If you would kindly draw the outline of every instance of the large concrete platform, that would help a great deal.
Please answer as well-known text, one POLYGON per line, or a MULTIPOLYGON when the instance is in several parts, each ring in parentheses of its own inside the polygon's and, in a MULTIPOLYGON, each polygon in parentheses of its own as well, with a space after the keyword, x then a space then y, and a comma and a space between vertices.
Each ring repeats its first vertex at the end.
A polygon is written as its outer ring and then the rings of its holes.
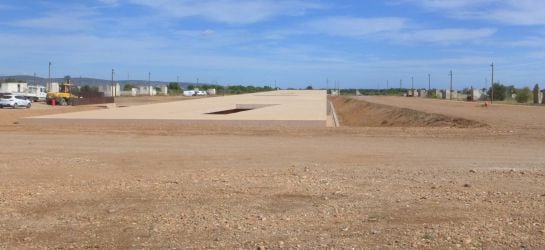
POLYGON ((325 91, 315 90, 293 91, 284 90, 232 96, 206 98, 173 102, 127 107, 121 107, 108 109, 33 117, 25 119, 22 123, 30 123, 51 124, 62 122, 94 124, 95 123, 110 123, 114 124, 133 123, 154 123, 212 125, 242 125, 275 126, 279 125, 325 127, 327 118, 327 96, 325 91))

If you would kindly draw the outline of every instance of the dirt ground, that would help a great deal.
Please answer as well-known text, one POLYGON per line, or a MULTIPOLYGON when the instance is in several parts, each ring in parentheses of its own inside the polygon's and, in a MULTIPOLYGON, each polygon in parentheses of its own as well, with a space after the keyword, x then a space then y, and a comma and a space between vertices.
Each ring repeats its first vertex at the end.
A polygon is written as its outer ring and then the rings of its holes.
MULTIPOLYGON (((164 126, 150 127, 143 124, 128 124, 124 127, 26 125, 17 123, 18 119, 31 115, 92 109, 98 107, 50 107, 0 110, 0 137, 3 145, 0 156, 0 248, 223 248, 274 248, 360 248, 495 249, 545 249, 545 107, 495 105, 486 108, 480 103, 471 103, 388 97, 357 97, 361 105, 380 104, 431 114, 477 122, 487 126, 456 127, 449 123, 439 126, 428 126, 417 123, 403 126, 375 126, 359 125, 319 129, 164 126)), ((355 119, 339 105, 341 119, 355 119)), ((131 103, 143 103, 147 101, 133 99, 131 103)), ((365 111, 354 115, 366 117, 365 111)), ((380 117, 381 122, 392 117, 380 117)))

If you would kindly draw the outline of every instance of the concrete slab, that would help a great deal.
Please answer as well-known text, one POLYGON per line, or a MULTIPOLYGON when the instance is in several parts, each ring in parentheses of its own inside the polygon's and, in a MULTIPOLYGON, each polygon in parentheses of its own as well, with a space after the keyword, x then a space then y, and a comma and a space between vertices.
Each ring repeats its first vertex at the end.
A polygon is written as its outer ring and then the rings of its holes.
POLYGON ((325 127, 327 118, 327 96, 325 91, 318 90, 290 91, 286 90, 231 96, 207 98, 183 101, 145 105, 129 107, 71 113, 26 118, 23 122, 32 123, 38 123, 71 122, 84 122, 95 123, 101 121, 112 123, 119 123, 124 121, 139 122, 137 121, 148 122, 153 121, 157 122, 166 121, 170 123, 177 122, 181 124, 187 123, 212 124, 260 125, 279 125, 283 124, 325 127), (245 109, 245 111, 227 114, 209 114, 232 109, 245 109))

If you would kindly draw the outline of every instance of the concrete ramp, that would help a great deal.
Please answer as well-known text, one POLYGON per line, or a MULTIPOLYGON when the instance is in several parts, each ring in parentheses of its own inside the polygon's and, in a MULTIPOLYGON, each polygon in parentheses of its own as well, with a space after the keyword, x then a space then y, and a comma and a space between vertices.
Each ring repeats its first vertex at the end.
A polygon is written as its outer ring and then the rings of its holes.
POLYGON ((138 123, 167 123, 171 124, 224 125, 277 126, 281 125, 298 126, 325 127, 327 118, 327 96, 325 91, 315 90, 290 91, 276 91, 232 96, 204 98, 200 99, 118 108, 80 112, 33 117, 24 119, 21 123, 44 124, 66 123, 89 124, 105 123, 109 124, 138 123))

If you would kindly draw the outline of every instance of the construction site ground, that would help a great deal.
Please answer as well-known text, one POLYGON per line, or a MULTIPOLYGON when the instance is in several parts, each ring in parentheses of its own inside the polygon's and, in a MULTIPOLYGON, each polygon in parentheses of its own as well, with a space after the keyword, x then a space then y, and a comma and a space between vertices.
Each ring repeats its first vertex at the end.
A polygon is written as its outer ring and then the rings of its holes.
MULTIPOLYGON (((0 248, 170 248, 245 248, 363 248, 398 249, 417 248, 440 249, 543 249, 545 245, 545 107, 495 105, 484 107, 482 103, 395 97, 338 97, 332 99, 341 122, 341 128, 240 127, 175 125, 155 126, 133 124, 126 126, 56 124, 48 125, 19 123, 20 119, 31 116, 100 109, 96 106, 54 107, 38 104, 30 109, 0 109, 0 241, 0 248)), ((131 106, 179 99, 154 97, 117 100, 131 106)))

